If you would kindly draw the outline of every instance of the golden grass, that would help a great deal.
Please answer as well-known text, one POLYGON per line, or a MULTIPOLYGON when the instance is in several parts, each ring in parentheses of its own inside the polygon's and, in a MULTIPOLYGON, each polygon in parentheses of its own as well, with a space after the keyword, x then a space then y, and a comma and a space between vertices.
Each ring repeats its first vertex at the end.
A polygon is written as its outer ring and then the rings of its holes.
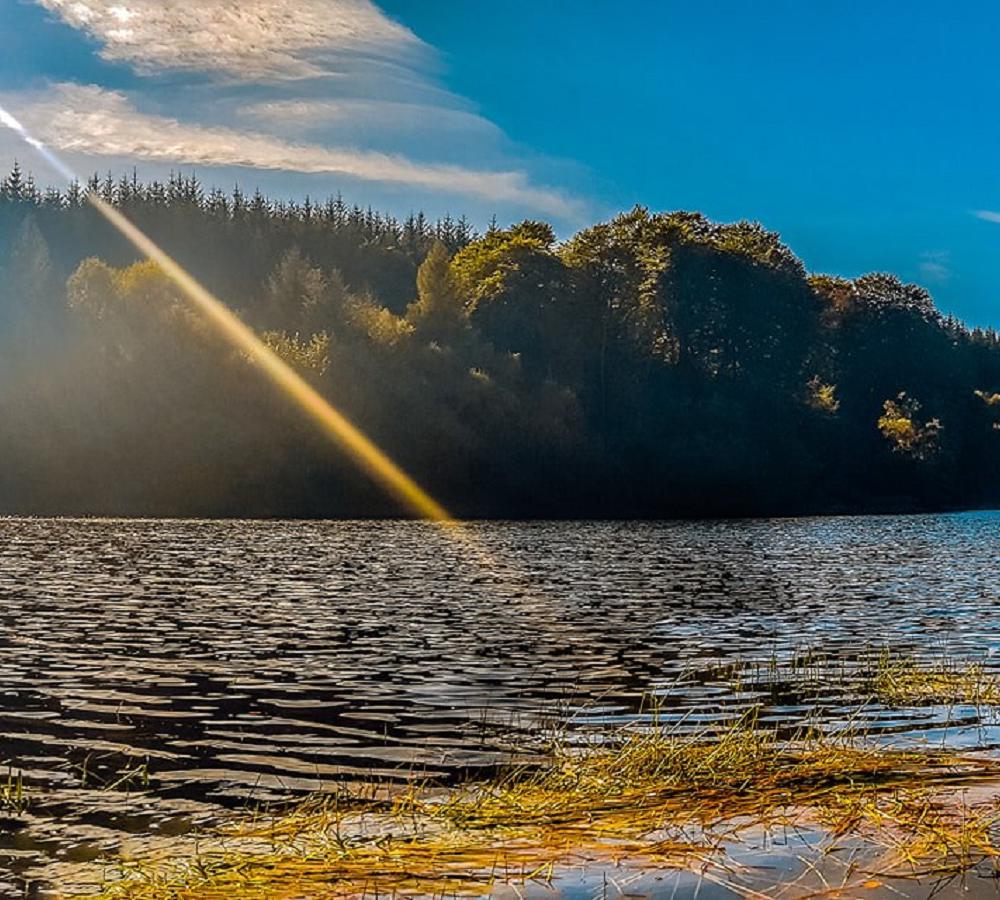
POLYGON ((0 810, 18 813, 23 811, 27 808, 28 802, 24 787, 23 775, 20 771, 15 774, 13 767, 8 767, 6 779, 0 782, 0 810))
POLYGON ((451 790, 417 785, 394 793, 367 787, 309 801, 291 810, 234 822, 209 837, 188 858, 143 857, 125 865, 97 896, 102 900, 255 900, 259 898, 326 898, 375 894, 488 894, 497 886, 547 880, 562 867, 608 863, 637 867, 723 871, 726 841, 750 826, 811 822, 821 824, 833 839, 852 833, 886 850, 877 869, 890 875, 961 872, 995 855, 988 833, 997 817, 992 809, 965 810, 948 801, 957 787, 1000 774, 994 763, 937 752, 880 749, 818 735, 787 742, 745 720, 720 736, 680 737, 658 729, 616 735, 581 747, 557 746, 546 765, 514 770, 497 779, 451 790))
POLYGON ((879 658, 872 681, 873 694, 881 701, 890 705, 903 705, 929 703, 958 703, 974 705, 1000 705, 1000 681, 985 671, 982 665, 954 660, 943 659, 931 665, 923 664, 910 657, 897 657, 885 650, 879 658))
POLYGON ((871 845, 883 848, 884 852, 874 863, 869 864, 867 874, 885 877, 940 880, 959 875, 984 862, 992 864, 995 871, 1000 851, 994 844, 992 835, 1000 821, 1000 809, 996 802, 996 791, 991 789, 989 800, 973 805, 967 804, 964 793, 958 790, 935 792, 924 787, 914 786, 902 791, 829 798, 819 811, 818 817, 828 828, 832 835, 852 835, 866 839, 871 845))
POLYGON ((775 657, 763 664, 731 663, 714 669, 711 674, 737 691, 784 682, 796 691, 841 689, 864 700, 876 700, 886 705, 899 707, 928 704, 967 704, 977 706, 1000 705, 1000 678, 988 672, 983 664, 945 656, 926 661, 884 649, 877 654, 871 652, 856 663, 832 660, 820 654, 801 652, 780 663, 775 657))

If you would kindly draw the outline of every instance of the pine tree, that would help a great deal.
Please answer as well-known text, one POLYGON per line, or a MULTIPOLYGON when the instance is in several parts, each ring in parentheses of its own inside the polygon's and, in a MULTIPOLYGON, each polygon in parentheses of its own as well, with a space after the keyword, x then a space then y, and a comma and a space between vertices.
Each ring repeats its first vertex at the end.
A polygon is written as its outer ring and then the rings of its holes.
POLYGON ((47 210, 52 211, 57 211, 63 209, 67 204, 61 192, 57 189, 53 187, 48 187, 43 196, 41 205, 47 210))
POLYGON ((109 170, 104 180, 101 184, 99 192, 101 199, 108 204, 114 204, 116 199, 115 194, 115 185, 113 173, 109 170))
POLYGON ((331 317, 331 294, 328 281, 321 269, 314 267, 296 246, 288 251, 282 258, 266 283, 266 297, 264 315, 269 325, 276 327, 298 327, 303 324, 311 330, 329 326, 326 320, 331 317))
POLYGON ((33 175, 29 173, 26 179, 23 194, 23 198, 26 203, 36 206, 40 204, 41 200, 41 193, 38 189, 33 175))
POLYGON ((272 207, 261 192, 259 186, 255 191, 250 206, 250 210, 254 217, 259 218, 266 218, 272 211, 272 207))
POLYGON ((74 179, 70 184, 67 190, 65 201, 66 208, 75 209, 83 205, 84 201, 84 195, 79 181, 74 179))
POLYGON ((0 185, 0 198, 11 203, 20 203, 24 195, 24 184, 23 173, 18 161, 15 159, 11 171, 0 185))
POLYGON ((242 220, 246 212, 246 199, 238 183, 234 187, 231 198, 231 206, 232 220, 237 221, 242 220))
POLYGON ((451 271, 449 251, 443 242, 437 240, 433 244, 426 258, 418 270, 417 277, 418 299, 408 307, 406 317, 420 333, 434 340, 451 341, 466 325, 466 313, 451 271))
POLYGON ((6 278, 9 294, 18 308, 18 317, 33 333, 44 323, 40 315, 43 310, 46 315, 58 307, 61 300, 61 293, 55 275, 49 246, 38 227, 34 214, 29 214, 23 221, 12 244, 6 269, 6 278))

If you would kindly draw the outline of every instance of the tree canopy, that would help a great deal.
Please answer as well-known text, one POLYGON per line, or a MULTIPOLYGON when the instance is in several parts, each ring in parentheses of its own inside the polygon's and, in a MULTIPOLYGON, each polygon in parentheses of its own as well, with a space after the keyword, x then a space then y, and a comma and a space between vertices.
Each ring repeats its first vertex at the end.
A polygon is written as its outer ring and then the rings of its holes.
POLYGON ((206 190, 194 179, 175 175, 165 184, 96 177, 86 185, 42 192, 17 168, 0 183, 0 409, 0 512, 241 515, 392 515, 401 512, 267 385, 247 360, 215 336, 156 265, 140 260, 85 200, 88 191, 119 207, 258 331, 262 338, 456 513, 469 516, 687 516, 927 509, 995 505, 1000 501, 1000 345, 996 332, 969 328, 937 311, 927 291, 880 272, 853 279, 811 274, 779 237, 753 221, 719 225, 693 212, 654 213, 639 207, 559 242, 547 223, 528 221, 476 234, 464 220, 397 219, 332 200, 277 204, 259 194, 206 190))

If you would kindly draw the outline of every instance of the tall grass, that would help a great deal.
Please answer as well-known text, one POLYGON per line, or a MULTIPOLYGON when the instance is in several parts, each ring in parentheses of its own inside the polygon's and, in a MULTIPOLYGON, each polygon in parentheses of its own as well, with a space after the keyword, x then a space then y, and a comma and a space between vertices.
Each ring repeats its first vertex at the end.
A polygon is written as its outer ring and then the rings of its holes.
POLYGON ((603 736, 583 746, 555 745, 544 764, 513 769, 492 780, 451 789, 421 784, 394 791, 379 785, 354 786, 288 809, 230 823, 184 858, 145 857, 124 865, 98 895, 101 900, 197 900, 352 896, 368 894, 489 894, 497 885, 552 879, 563 867, 609 864, 725 872, 726 844, 746 828, 808 822, 825 828, 832 842, 849 833, 884 851, 878 867, 893 877, 960 872, 997 856, 988 835, 998 816, 991 810, 960 807, 953 801, 956 789, 999 773, 993 762, 938 752, 879 749, 852 738, 804 734, 793 740, 780 739, 747 717, 720 734, 683 736, 658 727, 603 736))
POLYGON ((872 678, 873 693, 883 703, 898 706, 929 703, 960 703, 978 706, 1000 705, 1000 681, 994 676, 987 673, 981 664, 943 658, 932 665, 922 664, 912 657, 898 656, 886 650, 881 653, 872 678))
POLYGON ((28 800, 24 785, 23 774, 19 771, 15 774, 13 767, 8 767, 6 779, 0 782, 0 810, 17 813, 23 812, 28 807, 28 800))

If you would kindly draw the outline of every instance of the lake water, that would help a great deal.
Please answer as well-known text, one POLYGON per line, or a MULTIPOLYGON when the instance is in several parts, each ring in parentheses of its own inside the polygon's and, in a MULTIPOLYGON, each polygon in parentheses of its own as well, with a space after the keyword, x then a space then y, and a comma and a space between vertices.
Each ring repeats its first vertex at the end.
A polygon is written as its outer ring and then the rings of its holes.
POLYGON ((762 721, 795 728, 806 720, 830 728, 859 723, 873 732, 972 747, 1000 745, 1000 730, 972 709, 887 709, 858 697, 851 675, 884 646, 934 658, 945 655, 999 665, 1000 514, 958 515, 689 523, 484 523, 467 525, 468 538, 457 542, 430 524, 402 522, 315 522, 0 520, 0 761, 23 778, 31 804, 25 813, 5 813, 0 830, 0 887, 60 879, 67 869, 153 835, 183 834, 240 805, 321 789, 345 778, 463 777, 507 760, 546 729, 569 727, 571 734, 649 718, 650 696, 658 697, 657 718, 685 729, 712 727, 754 708, 762 721))

